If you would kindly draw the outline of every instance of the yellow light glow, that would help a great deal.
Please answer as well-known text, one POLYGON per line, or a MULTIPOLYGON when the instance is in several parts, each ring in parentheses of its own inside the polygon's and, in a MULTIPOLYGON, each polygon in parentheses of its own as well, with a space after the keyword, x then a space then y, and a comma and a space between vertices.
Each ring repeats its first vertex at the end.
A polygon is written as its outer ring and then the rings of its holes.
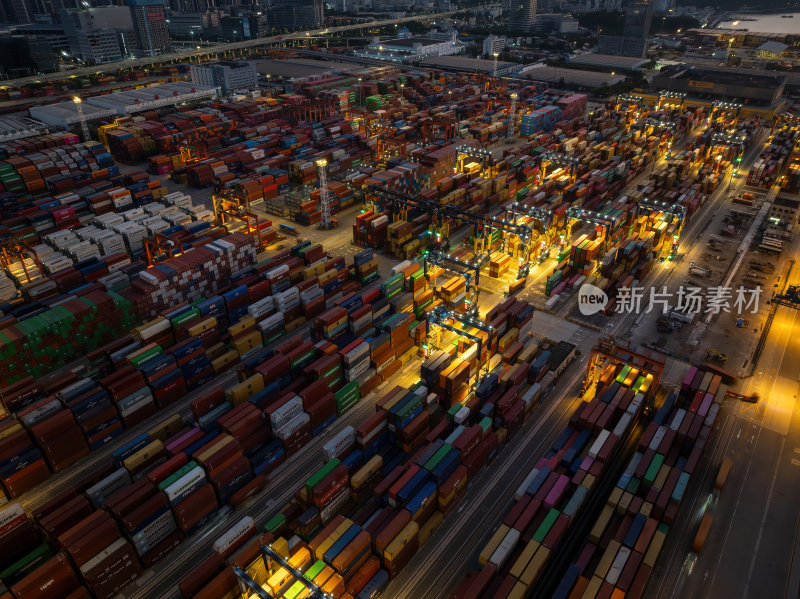
POLYGON ((73 102, 77 104, 81 103, 82 101, 80 97, 75 96, 74 98, 73 96, 73 102))

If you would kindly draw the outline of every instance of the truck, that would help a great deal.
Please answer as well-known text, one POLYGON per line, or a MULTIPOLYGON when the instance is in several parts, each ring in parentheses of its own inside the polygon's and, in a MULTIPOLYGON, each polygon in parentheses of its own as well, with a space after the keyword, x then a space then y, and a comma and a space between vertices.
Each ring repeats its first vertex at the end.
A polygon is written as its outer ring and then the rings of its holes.
POLYGON ((713 519, 712 514, 707 512, 703 517, 697 532, 692 543, 692 551, 699 553, 703 548, 707 538, 713 519))
POLYGON ((724 487, 732 467, 732 463, 731 459, 726 457, 723 461, 718 472, 714 485, 715 489, 721 491, 724 487))

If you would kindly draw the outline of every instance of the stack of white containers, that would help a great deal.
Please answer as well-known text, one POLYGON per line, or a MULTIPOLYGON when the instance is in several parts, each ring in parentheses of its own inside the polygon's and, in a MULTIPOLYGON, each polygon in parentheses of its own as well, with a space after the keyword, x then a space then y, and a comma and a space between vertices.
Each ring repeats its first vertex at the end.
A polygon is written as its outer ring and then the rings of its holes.
POLYGON ((348 353, 344 355, 344 372, 345 378, 348 382, 352 382, 362 376, 370 368, 370 347, 369 343, 365 341, 352 350, 348 353))
POLYGON ((0 271, 0 301, 7 301, 17 296, 17 290, 12 280, 8 277, 4 271, 0 271))
POLYGON ((303 427, 310 419, 309 415, 303 411, 303 406, 301 397, 296 395, 270 415, 270 421, 273 435, 282 440, 286 440, 303 427))
POLYGON ((275 301, 278 311, 285 313, 299 306, 300 304, 300 291, 295 287, 291 287, 291 288, 278 294, 274 295, 275 301))
POLYGON ((147 234, 146 228, 134 222, 124 222, 113 227, 122 237, 128 250, 133 253, 137 253, 143 249, 143 241, 147 234))
POLYGON ((347 454, 355 447, 356 441, 355 429, 348 425, 335 435, 331 440, 324 444, 322 448, 323 454, 323 459, 327 462, 334 459, 339 459, 347 454))

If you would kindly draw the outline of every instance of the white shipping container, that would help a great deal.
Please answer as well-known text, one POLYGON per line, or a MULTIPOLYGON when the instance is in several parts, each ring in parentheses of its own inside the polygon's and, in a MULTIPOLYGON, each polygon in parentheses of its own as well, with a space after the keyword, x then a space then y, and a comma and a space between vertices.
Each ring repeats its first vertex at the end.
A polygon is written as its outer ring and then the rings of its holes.
POLYGON ((633 415, 637 414, 641 408, 644 397, 642 393, 637 393, 633 398, 627 408, 625 413, 629 413, 633 415))
POLYGON ((176 504, 189 493, 204 483, 206 479, 206 474, 202 467, 197 466, 163 490, 171 503, 176 504))
POLYGON ((514 499, 519 500, 526 492, 528 488, 538 474, 540 469, 534 468, 529 473, 522 482, 517 489, 514 494, 514 499))
POLYGON ((539 383, 534 383, 526 390, 522 397, 522 401, 526 404, 526 410, 528 407, 537 403, 540 397, 541 393, 541 387, 539 383))
POLYGON ((225 554, 229 548, 235 544, 241 538, 248 535, 254 530, 255 524, 253 518, 249 516, 245 516, 233 526, 224 534, 215 541, 212 547, 213 551, 221 555, 225 554))
POLYGON ((284 315, 281 311, 275 314, 270 316, 265 319, 258 322, 258 328, 263 332, 270 332, 279 328, 283 328, 284 324, 284 315))
POLYGON ((394 275, 408 267, 412 265, 410 260, 405 260, 392 268, 391 273, 392 271, 392 275, 394 275))
POLYGON ((596 460, 598 454, 611 433, 608 430, 604 429, 600 431, 598 436, 592 445, 588 453, 588 456, 596 460))
POLYGON ((627 413, 623 413, 613 431, 613 434, 619 438, 623 438, 630 424, 632 418, 631 414, 627 413))
POLYGON ((272 296, 268 296, 251 304, 248 308, 248 315, 257 320, 274 309, 274 301, 272 296))
POLYGON ((677 431, 680 427, 686 414, 686 409, 678 409, 669 427, 671 430, 677 431))
POLYGON ((489 560, 489 563, 494 564, 498 570, 501 570, 516 548, 520 538, 520 531, 512 528, 509 531, 495 550, 489 560))
POLYGON ((295 396, 281 406, 270 415, 270 421, 273 431, 278 430, 303 412, 303 407, 302 398, 296 394, 295 396))
POLYGON ((308 304, 321 297, 325 295, 323 291, 318 285, 307 289, 300 292, 300 297, 301 301, 304 305, 308 304))
POLYGON ((355 445, 355 429, 351 426, 347 426, 329 441, 323 445, 322 449, 324 458, 326 462, 346 455, 355 445))
POLYGON ((289 272, 289 266, 284 264, 273 269, 269 271, 265 274, 265 278, 270 281, 275 279, 289 272))
POLYGON ((275 432, 275 436, 284 441, 301 429, 310 422, 310 417, 307 413, 303 412, 287 423, 281 428, 275 432))
POLYGON ((457 411, 454 417, 454 422, 459 425, 466 422, 470 415, 470 410, 468 406, 464 406, 457 411))
POLYGON ((619 550, 614 559, 605 579, 610 585, 616 585, 620 575, 630 555, 631 551, 628 547, 623 546, 619 550))
POLYGON ((662 425, 657 429, 652 438, 648 447, 655 451, 663 440, 665 434, 667 429, 662 425))

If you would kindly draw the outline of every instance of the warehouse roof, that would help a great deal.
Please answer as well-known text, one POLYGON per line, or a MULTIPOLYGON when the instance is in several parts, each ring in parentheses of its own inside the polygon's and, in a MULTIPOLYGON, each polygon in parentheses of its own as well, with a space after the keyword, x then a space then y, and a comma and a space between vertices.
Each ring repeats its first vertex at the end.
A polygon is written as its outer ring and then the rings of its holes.
POLYGON ((569 68, 562 68, 552 67, 541 64, 537 64, 526 68, 520 73, 520 77, 540 81, 551 82, 556 83, 561 81, 572 84, 589 87, 599 87, 605 84, 616 83, 625 80, 626 76, 619 74, 611 75, 610 73, 581 70, 569 68))
POLYGON ((5 115, 0 117, 0 141, 6 141, 28 137, 47 132, 47 124, 21 115, 5 115))
POLYGON ((256 65, 256 70, 262 74, 268 74, 275 77, 296 78, 303 78, 330 73, 341 68, 334 63, 309 59, 284 59, 282 60, 259 60, 253 61, 256 65))
MULTIPOLYGON (((35 106, 28 109, 31 117, 48 124, 59 127, 66 128, 81 121, 78 115, 76 102, 68 101, 59 103, 41 106, 35 106)), ((84 117, 89 121, 112 117, 116 115, 116 111, 106 107, 95 106, 84 101, 81 106, 84 117)))
POLYGON ((419 44, 423 46, 423 47, 441 44, 444 41, 423 37, 412 37, 408 38, 400 38, 385 40, 378 42, 382 45, 387 46, 405 47, 412 48, 419 44))
MULTIPOLYGON (((87 120, 94 120, 112 117, 122 114, 128 114, 179 103, 198 98, 213 96, 217 87, 181 82, 176 82, 120 92, 83 98, 82 109, 87 120)), ((79 121, 76 104, 72 100, 51 105, 31 107, 30 116, 48 124, 65 128, 79 121)))
POLYGON ((789 46, 786 44, 776 41, 767 41, 756 48, 761 51, 765 51, 770 52, 774 54, 781 54, 787 50, 789 46))
MULTIPOLYGON (((423 66, 441 67, 441 68, 480 73, 492 73, 494 70, 494 61, 490 60, 463 56, 448 55, 448 56, 431 57, 424 60, 419 63, 423 66)), ((522 67, 518 63, 510 62, 498 61, 497 66, 498 73, 502 74, 508 70, 522 67)))
POLYGON ((638 69, 649 62, 649 59, 594 53, 586 53, 570 57, 569 62, 571 63, 632 70, 638 69))
POLYGON ((778 75, 764 75, 749 71, 745 72, 738 71, 705 69, 692 67, 682 71, 678 70, 672 76, 676 79, 687 79, 712 83, 747 86, 752 87, 760 87, 768 89, 773 89, 785 83, 785 77, 778 75))

